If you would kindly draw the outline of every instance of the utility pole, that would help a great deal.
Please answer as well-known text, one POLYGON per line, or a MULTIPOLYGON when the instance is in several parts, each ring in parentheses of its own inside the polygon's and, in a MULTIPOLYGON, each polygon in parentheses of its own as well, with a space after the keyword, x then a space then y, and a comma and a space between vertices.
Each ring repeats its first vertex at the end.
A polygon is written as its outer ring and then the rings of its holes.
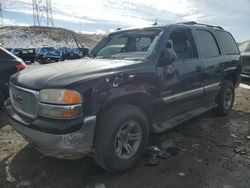
POLYGON ((44 26, 44 25, 48 27, 50 26, 54 27, 53 16, 52 8, 51 4, 51 0, 32 0, 33 10, 33 21, 35 26, 44 26))
POLYGON ((4 20, 2 11, 4 10, 2 10, 3 2, 4 1, 0 0, 0 27, 3 27, 4 25, 4 20))

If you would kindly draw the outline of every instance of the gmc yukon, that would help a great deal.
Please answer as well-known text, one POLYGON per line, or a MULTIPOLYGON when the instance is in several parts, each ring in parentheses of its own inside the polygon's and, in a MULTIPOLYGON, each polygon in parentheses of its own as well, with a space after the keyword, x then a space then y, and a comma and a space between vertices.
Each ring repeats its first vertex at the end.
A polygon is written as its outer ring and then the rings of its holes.
POLYGON ((57 64, 30 67, 12 76, 9 83, 11 99, 7 102, 6 111, 10 124, 39 151, 48 156, 70 159, 76 159, 88 155, 92 155, 97 163, 109 172, 118 173, 132 168, 143 155, 147 146, 150 133, 161 133, 189 119, 212 109, 220 115, 227 115, 233 106, 235 95, 235 89, 239 84, 241 69, 240 51, 232 35, 220 27, 189 22, 169 25, 119 31, 112 33, 106 37, 90 52, 92 57, 73 61, 67 61, 57 64))

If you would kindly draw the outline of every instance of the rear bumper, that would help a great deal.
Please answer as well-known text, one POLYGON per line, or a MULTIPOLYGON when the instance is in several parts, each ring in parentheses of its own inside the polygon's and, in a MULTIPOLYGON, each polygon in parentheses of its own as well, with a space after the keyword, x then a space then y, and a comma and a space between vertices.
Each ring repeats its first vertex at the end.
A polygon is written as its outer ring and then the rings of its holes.
POLYGON ((83 125, 81 129, 75 132, 61 135, 47 133, 32 129, 26 126, 24 122, 20 119, 18 115, 13 109, 11 104, 7 104, 6 108, 6 112, 8 120, 11 126, 25 138, 29 142, 39 151, 45 155, 59 158, 70 159, 77 159, 89 154, 92 150, 94 134, 96 120, 96 116, 91 116, 84 119, 83 125))

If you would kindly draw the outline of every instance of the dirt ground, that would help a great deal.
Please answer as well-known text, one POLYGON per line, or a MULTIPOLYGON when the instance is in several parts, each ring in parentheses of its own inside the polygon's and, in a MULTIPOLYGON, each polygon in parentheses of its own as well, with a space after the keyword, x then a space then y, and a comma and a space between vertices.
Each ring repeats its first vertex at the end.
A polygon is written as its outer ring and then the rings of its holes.
POLYGON ((18 134, 9 126, 4 117, 3 113, 0 113, 0 188, 24 187, 45 188, 89 188, 94 187, 105 188, 135 188, 139 187, 148 188, 194 188, 198 187, 207 188, 250 188, 250 142, 247 138, 250 134, 250 90, 239 88, 237 91, 237 96, 233 111, 226 117, 216 117, 213 112, 209 112, 201 116, 191 120, 163 134, 152 136, 151 143, 164 147, 174 146, 179 148, 180 150, 176 156, 172 156, 166 159, 161 159, 159 165, 152 167, 145 166, 145 159, 142 159, 140 163, 133 169, 128 172, 118 175, 112 175, 107 173, 96 165, 91 158, 84 158, 80 160, 70 161, 51 158, 42 155, 36 151, 18 134))

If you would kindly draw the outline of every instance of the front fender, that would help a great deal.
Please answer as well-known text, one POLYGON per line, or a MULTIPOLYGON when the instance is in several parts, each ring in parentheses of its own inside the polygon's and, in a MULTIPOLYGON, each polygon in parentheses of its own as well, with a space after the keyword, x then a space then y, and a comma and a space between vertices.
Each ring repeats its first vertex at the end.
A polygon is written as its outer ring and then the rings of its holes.
POLYGON ((154 82, 152 78, 144 77, 144 78, 133 75, 128 75, 120 74, 113 77, 109 78, 106 79, 106 83, 104 84, 102 89, 98 90, 97 89, 95 94, 97 103, 97 107, 95 110, 96 114, 102 109, 103 109, 112 104, 117 103, 125 103, 134 104, 138 106, 147 106, 151 105, 151 99, 153 99, 158 92, 157 86, 154 82))

